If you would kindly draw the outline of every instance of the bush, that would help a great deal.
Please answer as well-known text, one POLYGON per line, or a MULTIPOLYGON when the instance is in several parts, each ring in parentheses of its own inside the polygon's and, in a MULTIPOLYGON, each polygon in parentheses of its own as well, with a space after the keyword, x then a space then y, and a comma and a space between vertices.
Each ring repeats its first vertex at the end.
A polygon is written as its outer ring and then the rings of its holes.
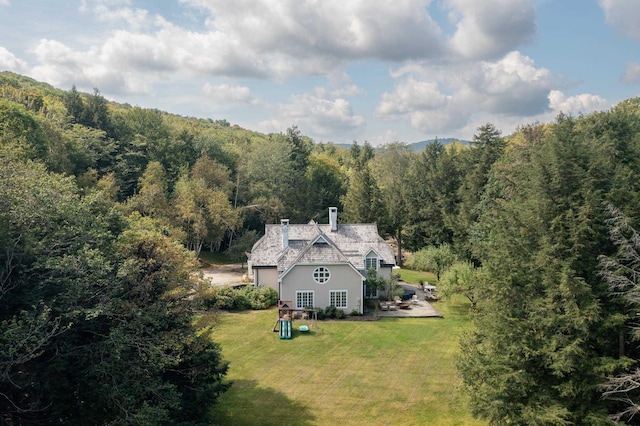
POLYGON ((319 308, 315 308, 316 312, 316 316, 318 320, 322 320, 325 319, 325 311, 321 308, 317 307, 319 308))
POLYGON ((278 293, 273 289, 269 287, 262 287, 246 286, 238 291, 245 297, 250 308, 256 310, 264 310, 276 304, 278 300, 278 293))
POLYGON ((248 309, 261 310, 266 309, 276 304, 278 300, 278 295, 276 291, 269 287, 260 287, 248 286, 238 289, 228 286, 220 286, 206 289, 202 289, 198 292, 198 296, 200 304, 203 308, 208 309, 214 308, 218 309, 235 310, 243 310, 248 309))
POLYGON ((335 318, 338 319, 344 319, 346 315, 344 311, 345 310, 339 309, 338 308, 335 312, 335 318))
POLYGON ((337 310, 335 306, 327 306, 325 309, 324 313, 326 318, 335 318, 336 316, 336 312, 337 310))

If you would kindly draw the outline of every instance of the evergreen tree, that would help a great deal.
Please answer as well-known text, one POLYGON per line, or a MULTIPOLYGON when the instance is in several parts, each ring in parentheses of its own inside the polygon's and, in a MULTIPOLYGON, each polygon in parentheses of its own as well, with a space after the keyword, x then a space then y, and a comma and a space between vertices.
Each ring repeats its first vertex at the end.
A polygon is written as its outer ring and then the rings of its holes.
POLYGON ((67 114, 72 124, 81 124, 85 115, 85 107, 82 98, 76 88, 74 83, 70 91, 66 92, 64 98, 64 105, 67 110, 67 114))
POLYGON ((384 204, 382 200, 381 192, 368 164, 360 170, 353 171, 349 181, 349 187, 343 200, 344 212, 344 221, 351 223, 377 223, 379 219, 385 217, 384 204))

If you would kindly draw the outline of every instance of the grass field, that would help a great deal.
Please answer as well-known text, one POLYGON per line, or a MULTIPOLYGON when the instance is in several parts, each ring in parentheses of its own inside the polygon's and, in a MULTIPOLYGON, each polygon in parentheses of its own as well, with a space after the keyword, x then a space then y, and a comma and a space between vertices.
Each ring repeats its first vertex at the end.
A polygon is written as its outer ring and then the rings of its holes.
POLYGON ((277 318, 277 310, 222 313, 212 338, 222 345, 224 359, 230 362, 228 379, 234 382, 232 388, 222 396, 210 413, 216 424, 225 425, 451 425, 477 425, 486 424, 472 419, 460 389, 460 380, 456 375, 454 355, 458 349, 457 336, 469 325, 467 316, 468 306, 461 298, 436 305, 445 318, 418 318, 384 319, 377 321, 320 321, 316 324, 300 320, 295 320, 292 340, 281 340, 272 328, 277 318), (297 330, 301 324, 313 324, 312 332, 303 334, 297 330))

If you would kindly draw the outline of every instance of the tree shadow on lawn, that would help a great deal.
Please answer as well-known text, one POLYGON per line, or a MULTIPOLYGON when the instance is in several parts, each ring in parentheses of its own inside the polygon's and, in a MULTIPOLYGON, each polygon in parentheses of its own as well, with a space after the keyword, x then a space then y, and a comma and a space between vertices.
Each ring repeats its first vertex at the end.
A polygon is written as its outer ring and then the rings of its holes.
POLYGON ((293 400, 275 389, 260 387, 255 380, 234 380, 231 389, 221 396, 210 412, 210 417, 213 425, 254 425, 258 424, 267 426, 287 424, 306 425, 313 424, 317 418, 309 412, 309 407, 302 402, 293 400))

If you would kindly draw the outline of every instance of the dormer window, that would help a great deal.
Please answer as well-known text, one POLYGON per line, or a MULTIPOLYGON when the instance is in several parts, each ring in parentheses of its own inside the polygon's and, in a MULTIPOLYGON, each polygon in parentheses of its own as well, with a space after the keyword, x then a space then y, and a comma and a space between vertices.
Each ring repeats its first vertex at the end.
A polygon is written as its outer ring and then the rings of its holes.
POLYGON ((379 264, 379 259, 376 257, 370 256, 366 256, 364 264, 366 272, 367 271, 372 268, 376 271, 378 270, 379 264))

